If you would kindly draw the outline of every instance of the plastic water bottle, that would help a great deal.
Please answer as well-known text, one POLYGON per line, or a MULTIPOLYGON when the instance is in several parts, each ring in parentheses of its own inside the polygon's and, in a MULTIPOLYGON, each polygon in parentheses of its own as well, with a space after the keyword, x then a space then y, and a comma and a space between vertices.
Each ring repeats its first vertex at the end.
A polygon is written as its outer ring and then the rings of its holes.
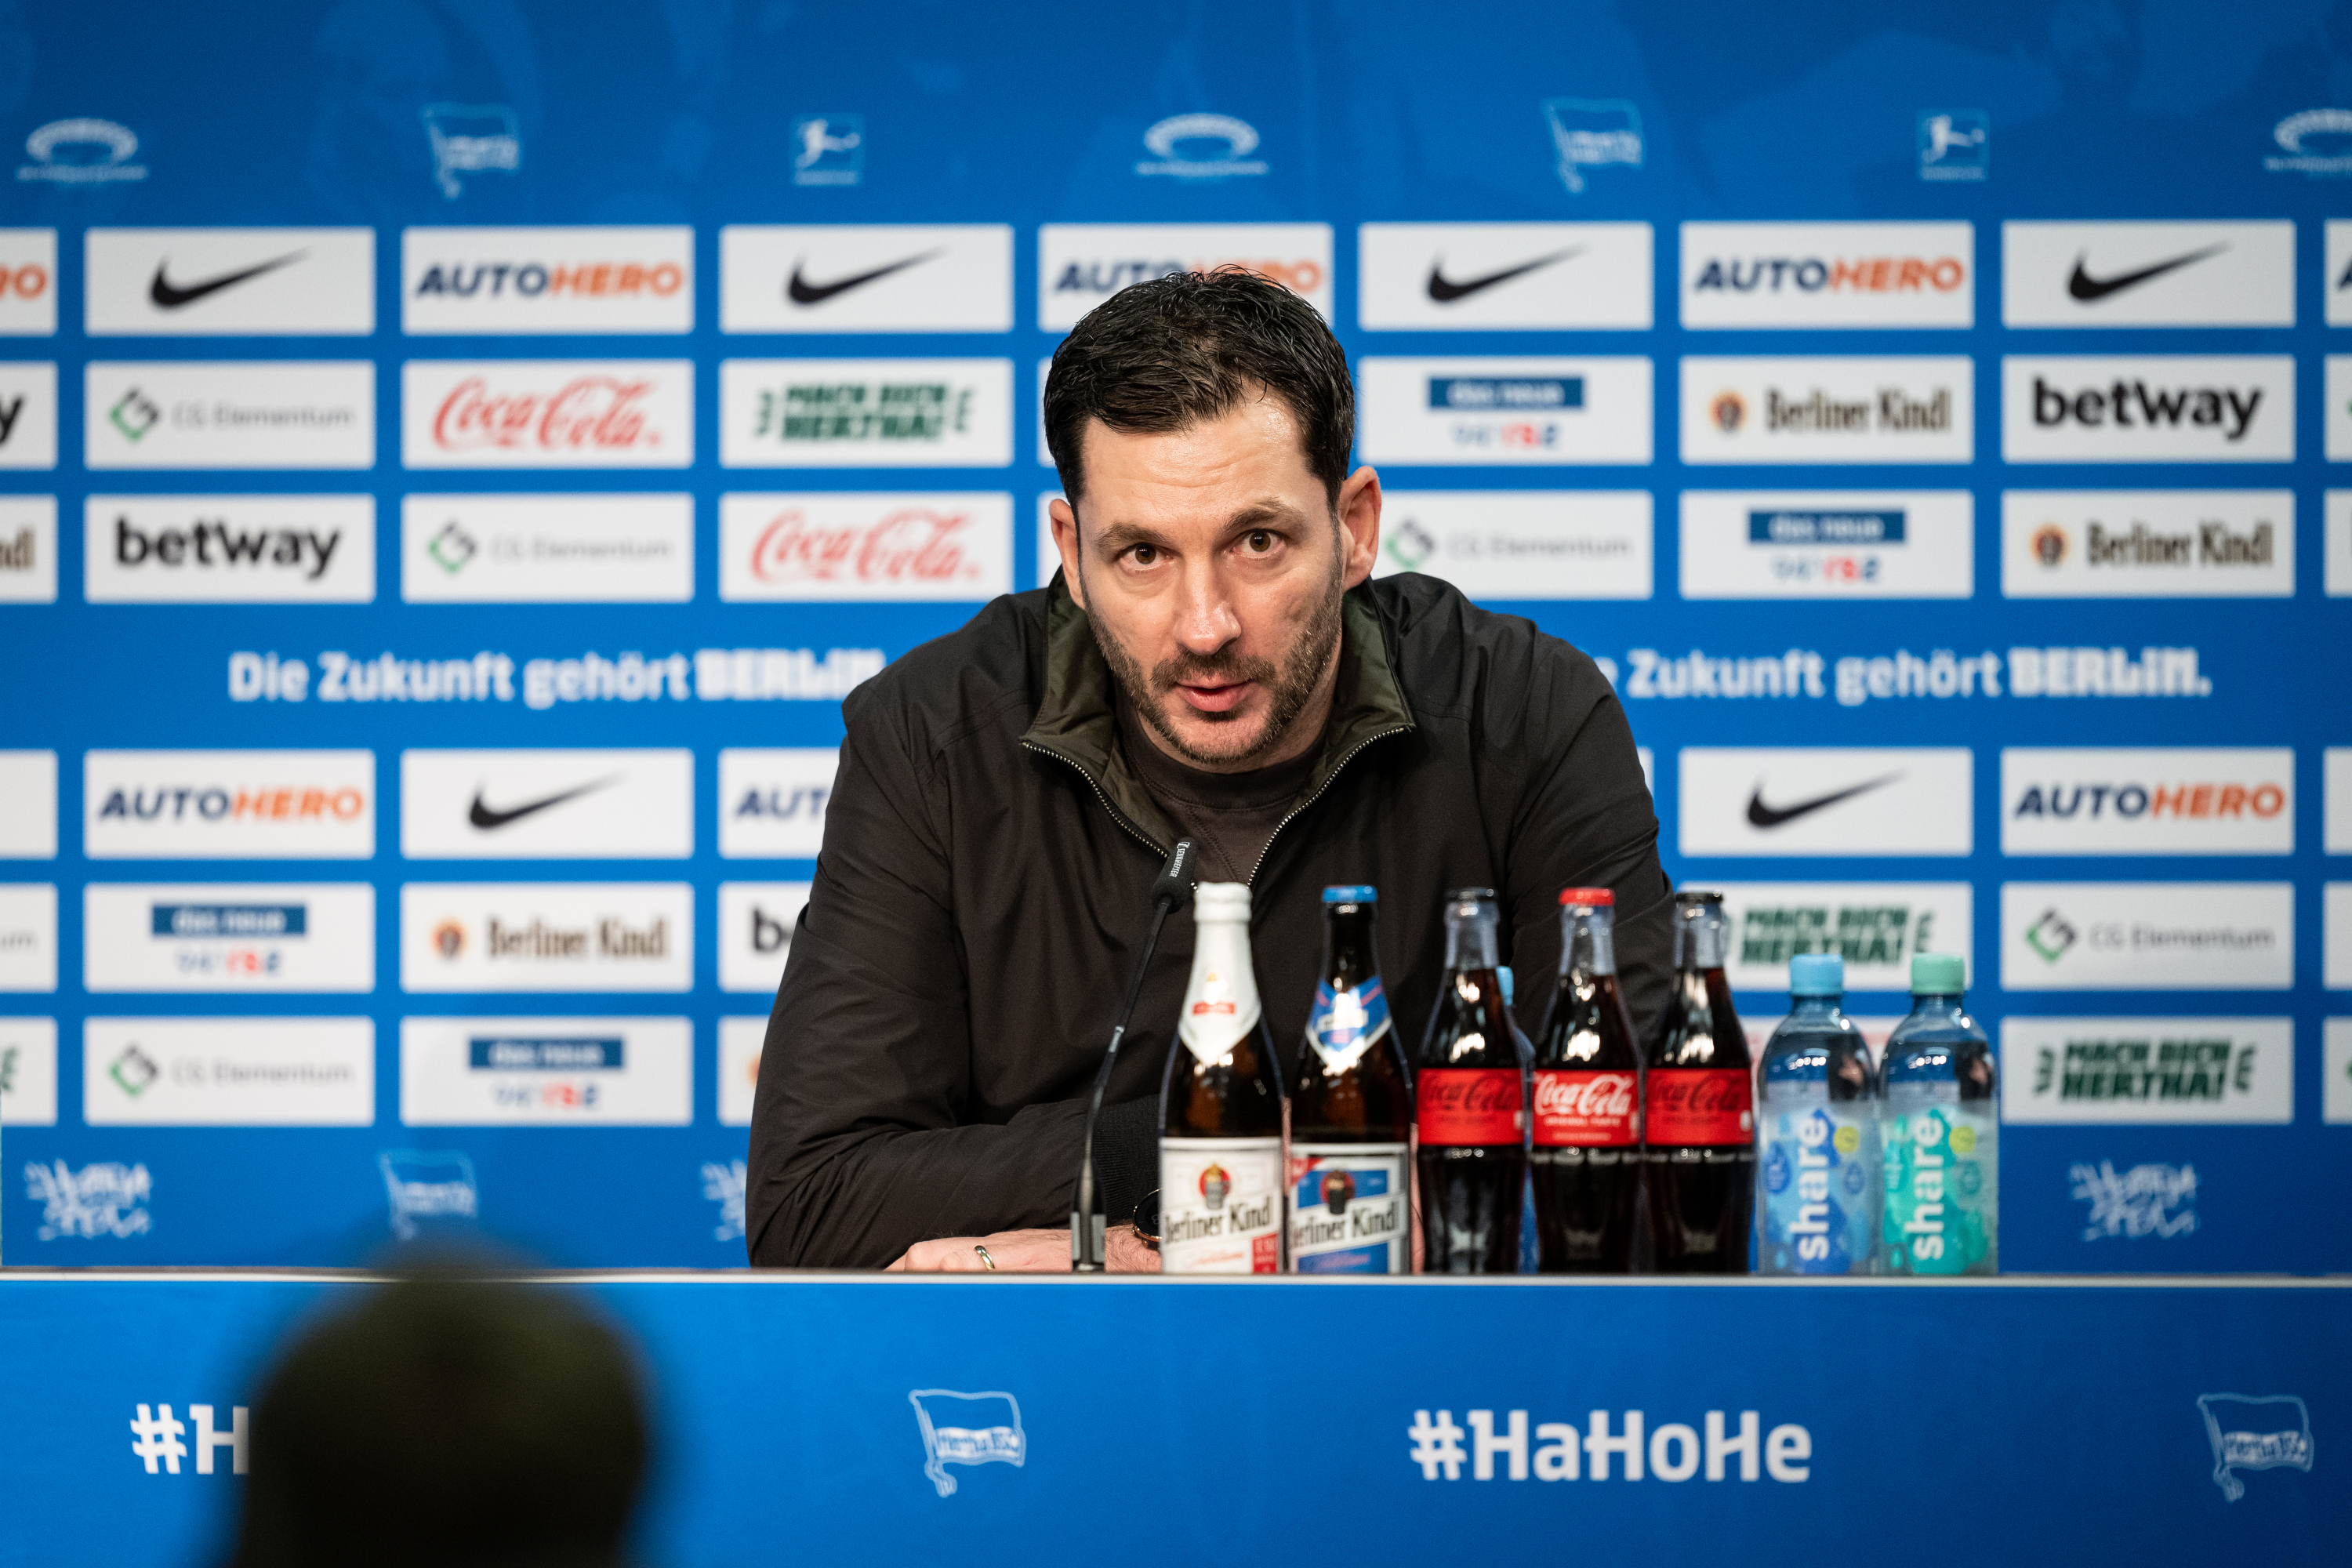
POLYGON ((1878 1082, 1864 1037, 1841 1010, 1843 958, 1831 954, 1801 954, 1790 964, 1791 1011, 1764 1047, 1758 1125, 1758 1274, 1841 1275, 1875 1273, 1882 1174, 1878 1082))
POLYGON ((1885 1052, 1884 1257, 1890 1273, 1924 1275, 1991 1274, 1998 1273, 1998 1089, 1996 1062, 1985 1032, 1962 1009, 1966 965, 1957 954, 1917 953, 1912 960, 1913 1011, 1893 1030, 1885 1052))

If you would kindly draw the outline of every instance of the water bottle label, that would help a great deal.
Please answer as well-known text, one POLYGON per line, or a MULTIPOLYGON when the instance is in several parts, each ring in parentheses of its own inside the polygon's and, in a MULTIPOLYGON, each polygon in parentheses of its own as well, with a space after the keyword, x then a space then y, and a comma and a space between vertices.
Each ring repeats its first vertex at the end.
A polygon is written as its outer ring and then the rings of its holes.
POLYGON ((1381 981, 1375 976, 1358 986, 1334 993, 1327 981, 1319 982, 1307 1028, 1307 1040, 1333 1075, 1352 1068, 1391 1028, 1390 1013, 1381 981))
POLYGON ((1759 1178, 1760 1273, 1842 1275, 1870 1272, 1880 1223, 1881 1163, 1875 1107, 1865 1101, 1844 1106, 1828 1101, 1824 1087, 1815 1085, 1811 1094, 1768 1090, 1764 1102, 1759 1178))
POLYGON ((1646 1074, 1645 1136, 1653 1147, 1734 1145, 1750 1143, 1754 1132, 1749 1073, 1744 1068, 1654 1068, 1646 1074))
POLYGON ((1175 1274, 1268 1274, 1279 1272, 1282 1223, 1281 1142, 1278 1138, 1255 1139, 1164 1139, 1161 1143, 1161 1272, 1175 1274))
POLYGON ((1537 1146, 1626 1147, 1640 1142, 1641 1122, 1636 1074, 1630 1071, 1540 1069, 1534 1074, 1535 1090, 1533 1141, 1537 1146))
POLYGON ((1524 1122, 1524 1094, 1521 1073, 1512 1068, 1428 1068, 1416 1075, 1416 1122, 1420 1142, 1425 1146, 1488 1146, 1522 1143, 1524 1122))
POLYGON ((1298 1273, 1353 1273, 1398 1274, 1409 1272, 1409 1220, 1406 1144, 1294 1144, 1288 1163, 1289 1237, 1292 1271, 1298 1273))
POLYGON ((1884 1145, 1885 1205, 1882 1234, 1889 1272, 1928 1275, 1988 1274, 1998 1272, 1998 1121, 1990 1110, 1972 1110, 1958 1099, 1956 1087, 1947 1084, 1933 1098, 1916 1091, 1891 1097, 1884 1145))

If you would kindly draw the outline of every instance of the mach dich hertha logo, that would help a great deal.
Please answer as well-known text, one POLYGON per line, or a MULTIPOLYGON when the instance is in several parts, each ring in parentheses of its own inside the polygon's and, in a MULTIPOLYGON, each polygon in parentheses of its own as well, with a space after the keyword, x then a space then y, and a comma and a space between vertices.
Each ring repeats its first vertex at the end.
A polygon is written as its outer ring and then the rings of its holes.
POLYGON ((1027 1447, 1016 1399, 1007 1392, 968 1394, 946 1390, 911 1390, 908 1397, 915 1408, 925 1453, 924 1471, 942 1499, 955 1494, 959 1481, 947 1471, 948 1465, 973 1466, 998 1462, 1024 1467, 1027 1447))

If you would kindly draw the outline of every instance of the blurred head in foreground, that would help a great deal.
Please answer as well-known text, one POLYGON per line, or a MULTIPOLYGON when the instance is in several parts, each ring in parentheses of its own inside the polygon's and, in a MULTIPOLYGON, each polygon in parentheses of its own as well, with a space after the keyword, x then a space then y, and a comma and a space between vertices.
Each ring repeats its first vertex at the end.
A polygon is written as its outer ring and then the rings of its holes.
POLYGON ((636 1373, 618 1336, 554 1289, 439 1278, 394 1282, 308 1329, 272 1371, 253 1408, 250 1468, 234 1568, 365 1568, 432 1564, 438 1568, 593 1568, 618 1563, 646 1468, 648 1438, 636 1373))

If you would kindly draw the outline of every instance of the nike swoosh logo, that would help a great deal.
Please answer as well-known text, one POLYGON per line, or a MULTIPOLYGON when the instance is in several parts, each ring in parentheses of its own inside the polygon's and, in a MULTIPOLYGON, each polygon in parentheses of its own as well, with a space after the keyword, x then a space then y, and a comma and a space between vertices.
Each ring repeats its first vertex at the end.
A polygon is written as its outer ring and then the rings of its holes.
POLYGON ((290 264, 303 258, 308 252, 298 251, 242 270, 222 275, 190 285, 175 285, 168 281, 165 273, 169 259, 160 261, 151 284, 150 298, 156 307, 168 310, 184 307, 217 291, 290 264))
POLYGON ((1904 775, 1897 773, 1780 809, 1769 806, 1762 802, 1760 784, 1753 792, 1747 809, 1747 816, 1751 825, 1763 829, 1775 828, 1836 804, 1895 782, 1904 775))
POLYGON ((1472 296, 1495 286, 1580 254, 1585 247, 1574 247, 1478 278, 1456 282, 1444 277, 1442 259, 1433 263, 1427 285, 1428 295, 1433 300, 1442 303, 1451 303, 1472 296))
POLYGON ((797 261, 787 287, 787 295, 793 302, 803 305, 813 305, 935 258, 943 253, 942 247, 887 264, 864 273, 824 284, 809 283, 803 276, 803 262, 797 261))
POLYGON ((470 807, 467 818, 475 828, 486 831, 498 829, 527 816, 608 786, 619 781, 620 775, 614 775, 504 810, 494 810, 486 805, 478 785, 470 807))
POLYGON ((2068 291, 2077 300, 2091 302, 2136 286, 2168 272, 2209 258, 2229 248, 2224 242, 2132 272, 2105 279, 2094 279, 2084 269, 2087 253, 2079 257, 2068 283, 2068 291))

